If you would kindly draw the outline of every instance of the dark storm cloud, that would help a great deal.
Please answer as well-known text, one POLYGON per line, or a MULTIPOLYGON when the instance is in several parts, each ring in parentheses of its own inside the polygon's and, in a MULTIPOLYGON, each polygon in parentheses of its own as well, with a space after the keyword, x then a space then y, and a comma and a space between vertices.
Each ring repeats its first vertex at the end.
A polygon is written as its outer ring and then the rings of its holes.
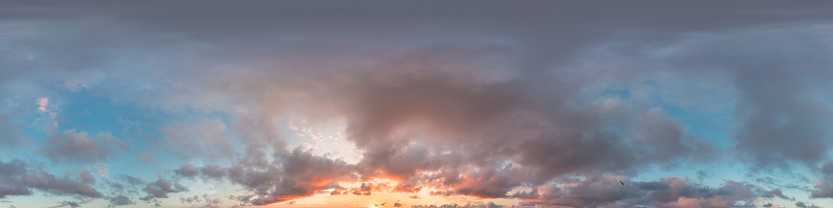
POLYGON ((14 159, 7 162, 0 161, 0 199, 7 196, 28 195, 32 195, 32 189, 43 191, 50 194, 71 196, 88 197, 98 198, 103 195, 92 186, 95 181, 86 180, 80 178, 61 177, 53 175, 45 169, 31 165, 19 159, 14 159))

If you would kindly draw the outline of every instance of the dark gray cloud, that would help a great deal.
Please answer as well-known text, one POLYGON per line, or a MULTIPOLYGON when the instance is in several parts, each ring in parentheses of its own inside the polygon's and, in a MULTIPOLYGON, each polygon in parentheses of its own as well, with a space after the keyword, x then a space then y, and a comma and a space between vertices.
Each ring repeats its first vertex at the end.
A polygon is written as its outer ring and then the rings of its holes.
POLYGON ((0 199, 7 196, 32 195, 32 189, 42 191, 49 194, 73 196, 98 198, 103 195, 92 186, 95 181, 86 180, 81 177, 56 176, 41 167, 33 166, 17 158, 7 162, 0 161, 0 191, 0 199))

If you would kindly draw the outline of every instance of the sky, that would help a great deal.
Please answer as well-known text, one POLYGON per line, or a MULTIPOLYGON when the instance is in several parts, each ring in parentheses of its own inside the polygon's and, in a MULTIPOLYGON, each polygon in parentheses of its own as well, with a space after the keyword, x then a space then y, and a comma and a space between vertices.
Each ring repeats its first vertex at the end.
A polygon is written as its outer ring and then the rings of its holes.
POLYGON ((664 207, 833 207, 833 48, 833 2, 730 1, 289 1, 0 1, 0 208, 56 207, 340 207, 345 208, 414 207, 664 207))

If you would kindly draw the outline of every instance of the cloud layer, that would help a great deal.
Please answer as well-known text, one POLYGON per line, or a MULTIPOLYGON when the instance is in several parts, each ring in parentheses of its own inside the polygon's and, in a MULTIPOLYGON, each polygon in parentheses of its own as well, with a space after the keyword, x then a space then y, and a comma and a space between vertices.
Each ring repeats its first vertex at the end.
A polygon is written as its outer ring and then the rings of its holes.
MULTIPOLYGON (((833 198, 833 172, 829 161, 833 98, 830 93, 832 43, 829 5, 789 5, 774 3, 721 2, 721 6, 695 2, 609 4, 550 2, 540 4, 490 2, 474 5, 468 2, 256 2, 249 6, 210 1, 196 7, 184 2, 170 2, 164 7, 129 2, 82 3, 45 5, 13 3, 0 10, 0 118, 0 198, 34 195, 36 190, 49 195, 87 199, 113 207, 137 205, 172 206, 163 200, 180 196, 182 203, 206 202, 207 206, 253 206, 300 202, 309 197, 364 197, 382 193, 405 194, 410 201, 434 196, 449 200, 481 200, 486 208, 490 199, 512 200, 520 205, 584 207, 744 207, 790 205, 801 207, 816 206, 801 200, 833 198), (768 173, 812 186, 789 186, 748 179, 768 173), (287 124, 302 119, 312 140, 297 137, 287 124), (236 193, 197 196, 217 187, 232 188, 236 193), (720 169, 738 173, 707 173, 701 170, 720 169), (37 161, 47 161, 56 167, 46 168, 37 161), (674 174, 698 175, 698 180, 674 174)), ((85 206, 82 201, 62 201, 60 206, 85 206)))

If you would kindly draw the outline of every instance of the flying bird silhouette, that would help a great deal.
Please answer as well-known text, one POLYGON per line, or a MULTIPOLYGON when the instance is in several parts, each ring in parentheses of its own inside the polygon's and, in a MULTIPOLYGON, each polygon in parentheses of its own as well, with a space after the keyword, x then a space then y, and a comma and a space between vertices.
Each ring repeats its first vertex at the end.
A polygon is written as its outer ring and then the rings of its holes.
POLYGON ((621 180, 620 183, 624 186, 625 185, 621 180))

